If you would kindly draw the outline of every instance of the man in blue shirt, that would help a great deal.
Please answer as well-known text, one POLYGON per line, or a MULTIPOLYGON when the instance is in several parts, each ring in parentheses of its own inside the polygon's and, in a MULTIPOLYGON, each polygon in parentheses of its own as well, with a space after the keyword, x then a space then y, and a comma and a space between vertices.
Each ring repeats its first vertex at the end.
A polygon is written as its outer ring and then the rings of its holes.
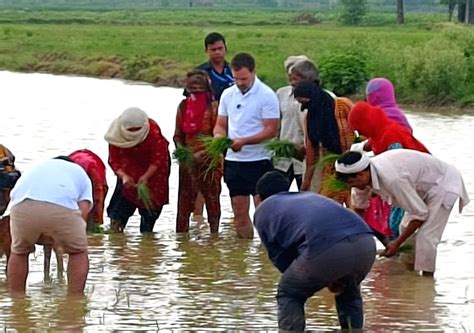
POLYGON ((306 300, 318 291, 326 287, 335 294, 336 306, 341 329, 357 329, 363 327, 363 307, 360 289, 360 284, 372 267, 376 253, 375 242, 371 231, 359 216, 330 199, 310 192, 288 192, 289 184, 287 178, 277 171, 271 171, 262 176, 257 184, 257 201, 261 202, 255 213, 254 224, 273 264, 282 273, 277 293, 279 330, 303 331, 305 327, 304 307, 306 300))
POLYGON ((207 35, 204 40, 205 50, 208 56, 208 61, 196 67, 207 72, 211 81, 211 85, 214 92, 216 101, 219 101, 223 90, 234 84, 234 79, 229 65, 225 59, 225 56, 227 52, 227 48, 225 38, 220 33, 214 32, 207 35))

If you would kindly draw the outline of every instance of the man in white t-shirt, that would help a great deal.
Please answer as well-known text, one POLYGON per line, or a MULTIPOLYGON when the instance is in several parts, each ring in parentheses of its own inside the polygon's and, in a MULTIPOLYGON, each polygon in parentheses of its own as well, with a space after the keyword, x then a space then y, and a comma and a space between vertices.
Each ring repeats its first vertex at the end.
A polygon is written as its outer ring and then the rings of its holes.
POLYGON ((89 269, 89 263, 87 249, 86 222, 87 216, 93 204, 92 189, 91 181, 82 167, 76 164, 67 157, 59 157, 39 163, 21 177, 11 193, 11 233, 12 237, 11 254, 8 264, 8 287, 11 292, 24 292, 28 273, 28 262, 29 254, 35 250, 35 244, 39 242, 51 246, 59 247, 69 254, 67 273, 70 293, 83 293, 89 269))
POLYGON ((214 129, 214 136, 219 137, 227 136, 234 141, 226 153, 224 165, 224 180, 229 188, 236 227, 237 236, 243 238, 253 238, 253 228, 249 214, 250 202, 250 195, 255 196, 256 192, 256 184, 258 180, 264 173, 273 169, 270 153, 264 148, 264 141, 268 140, 277 136, 280 116, 278 98, 271 88, 260 81, 256 75, 254 58, 249 53, 240 53, 235 55, 230 64, 233 76, 235 80, 235 85, 224 90, 221 97, 216 125, 214 129))

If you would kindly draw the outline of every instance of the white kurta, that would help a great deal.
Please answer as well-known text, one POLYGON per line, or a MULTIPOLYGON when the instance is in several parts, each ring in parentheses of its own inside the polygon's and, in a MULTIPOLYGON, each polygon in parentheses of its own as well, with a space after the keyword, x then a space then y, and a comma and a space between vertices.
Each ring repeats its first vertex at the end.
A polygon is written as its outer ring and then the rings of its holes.
MULTIPOLYGON (((461 174, 456 168, 428 154, 406 149, 391 150, 371 158, 372 190, 393 206, 403 208, 406 212, 405 221, 420 220, 424 222, 416 234, 415 269, 431 272, 435 272, 436 250, 455 202, 459 197, 459 212, 469 201, 461 174)), ((365 191, 353 191, 353 203, 356 208, 366 208, 369 193, 365 191)))
MULTIPOLYGON (((286 86, 277 90, 276 94, 277 94, 279 100, 281 117, 279 137, 280 140, 286 140, 297 145, 304 145, 304 122, 305 112, 301 112, 301 105, 293 96, 293 86, 286 86)), ((273 161, 275 168, 284 172, 287 172, 292 165, 295 175, 299 175, 303 174, 303 162, 293 158, 278 158, 273 161)))

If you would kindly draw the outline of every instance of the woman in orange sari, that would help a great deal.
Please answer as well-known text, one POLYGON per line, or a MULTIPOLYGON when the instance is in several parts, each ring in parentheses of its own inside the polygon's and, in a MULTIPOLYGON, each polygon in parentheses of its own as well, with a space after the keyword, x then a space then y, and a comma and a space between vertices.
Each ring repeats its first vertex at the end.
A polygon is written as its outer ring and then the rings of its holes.
POLYGON ((187 73, 185 84, 190 95, 180 103, 177 113, 175 133, 173 138, 176 145, 189 148, 193 155, 192 162, 187 165, 179 165, 179 174, 178 209, 176 224, 176 232, 189 232, 189 218, 194 209, 194 204, 199 191, 203 196, 205 201, 210 229, 210 233, 217 233, 219 228, 220 212, 220 200, 222 169, 220 164, 216 169, 208 170, 209 164, 200 136, 212 136, 213 129, 217 118, 217 103, 214 99, 207 72, 195 69, 187 73))

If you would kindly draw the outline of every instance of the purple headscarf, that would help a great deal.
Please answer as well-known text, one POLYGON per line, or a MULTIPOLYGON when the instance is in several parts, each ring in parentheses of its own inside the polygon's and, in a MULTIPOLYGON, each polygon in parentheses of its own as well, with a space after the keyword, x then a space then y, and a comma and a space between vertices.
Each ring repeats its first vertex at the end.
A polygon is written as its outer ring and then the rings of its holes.
POLYGON ((384 111, 388 118, 400 124, 408 129, 412 134, 412 129, 406 117, 397 105, 395 97, 395 92, 393 84, 388 79, 382 78, 375 78, 370 80, 367 86, 366 91, 367 101, 373 106, 379 107, 384 111))

